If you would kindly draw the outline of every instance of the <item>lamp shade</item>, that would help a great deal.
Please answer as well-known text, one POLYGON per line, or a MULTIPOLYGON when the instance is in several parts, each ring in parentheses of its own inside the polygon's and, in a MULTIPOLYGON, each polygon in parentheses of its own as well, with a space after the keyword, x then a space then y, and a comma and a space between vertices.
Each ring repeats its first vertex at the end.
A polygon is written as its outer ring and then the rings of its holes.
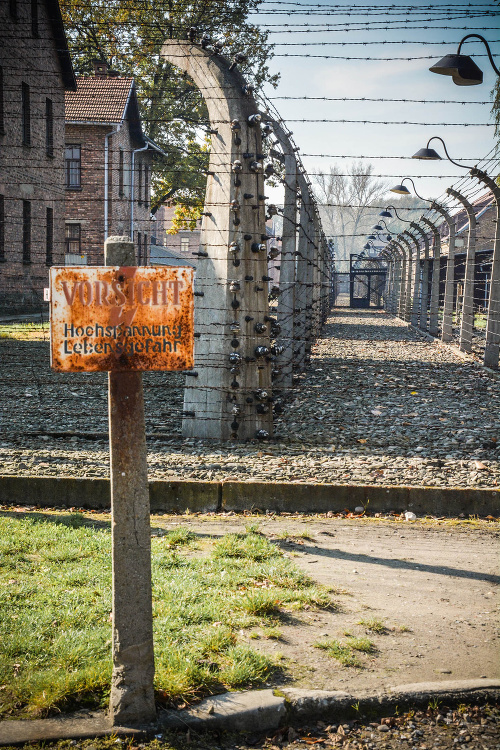
POLYGON ((403 185, 399 184, 390 189, 391 192, 403 195, 409 195, 410 191, 403 185))
POLYGON ((384 210, 380 212, 379 215, 380 216, 388 218, 392 218, 392 216, 391 212, 387 210, 384 210))
POLYGON ((383 227, 379 224, 377 224, 374 226, 374 230, 378 231, 382 231, 383 229, 383 227))
POLYGON ((376 236, 372 234, 370 235, 368 235, 367 238, 369 240, 375 240, 376 238, 376 236))
POLYGON ((441 160, 441 156, 432 148, 422 148, 417 151, 411 158, 422 160, 441 160))
POLYGON ((367 250, 369 250, 371 247, 371 245, 367 243, 364 245, 364 249, 367 250))
POLYGON ((451 54, 444 57, 428 69, 431 71, 438 74, 451 76, 454 83, 461 86, 472 85, 480 85, 483 81, 483 73, 480 69, 469 56, 456 54, 451 54))

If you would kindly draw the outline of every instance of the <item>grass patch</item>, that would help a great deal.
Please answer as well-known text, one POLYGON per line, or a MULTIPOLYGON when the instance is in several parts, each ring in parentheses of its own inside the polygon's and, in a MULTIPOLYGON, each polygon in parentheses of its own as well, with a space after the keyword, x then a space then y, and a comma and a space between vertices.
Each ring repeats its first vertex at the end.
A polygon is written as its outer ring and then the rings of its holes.
POLYGON ((162 535, 163 542, 166 547, 170 549, 185 546, 191 546, 193 542, 198 536, 185 527, 180 527, 174 530, 169 531, 162 535))
POLYGON ((282 630, 278 627, 271 626, 263 628, 263 636, 267 639, 280 641, 283 636, 282 630))
POLYGON ((0 339, 28 341, 26 340, 39 341, 47 341, 49 336, 49 323, 29 323, 31 322, 23 323, 18 323, 4 324, 0 326, 0 339))
POLYGON ((388 628, 382 620, 375 618, 365 619, 360 620, 357 624, 363 626, 367 630, 374 633, 381 634, 387 634, 388 628))
POLYGON ((355 652, 355 650, 350 643, 342 643, 341 641, 333 639, 328 639, 328 640, 317 642, 313 644, 315 647, 326 651, 329 656, 340 662, 343 666, 360 668, 363 666, 355 652))
POLYGON ((376 649, 374 643, 367 638, 359 637, 349 637, 347 642, 349 647, 355 650, 366 653, 373 653, 376 649))
POLYGON ((307 541, 314 541, 315 539, 314 535, 306 529, 307 530, 301 531, 292 532, 284 530, 276 535, 278 539, 284 541, 296 541, 300 542, 307 541))
MULTIPOLYGON (((108 701, 111 671, 111 540, 109 527, 96 529, 85 513, 52 515, 32 514, 20 517, 0 515, 0 686, 0 715, 4 718, 34 717, 81 707, 104 707, 108 701)), ((277 619, 284 610, 333 606, 329 592, 315 585, 284 556, 279 549, 256 531, 230 535, 203 546, 204 555, 185 555, 196 535, 181 527, 162 536, 152 538, 152 567, 156 677, 155 683, 158 699, 167 704, 225 690, 258 684, 265 680, 274 666, 272 660, 238 641, 241 628, 261 628, 265 637, 278 639, 277 619)))

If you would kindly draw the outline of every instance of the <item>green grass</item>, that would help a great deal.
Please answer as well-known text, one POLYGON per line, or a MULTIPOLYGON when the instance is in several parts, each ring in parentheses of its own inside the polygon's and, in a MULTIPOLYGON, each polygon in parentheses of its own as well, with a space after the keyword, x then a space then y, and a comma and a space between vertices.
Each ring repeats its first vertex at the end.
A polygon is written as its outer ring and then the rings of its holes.
POLYGON ((343 666, 360 668, 363 666, 355 652, 355 650, 350 643, 344 643, 335 639, 330 639, 322 641, 316 642, 314 646, 327 652, 328 655, 340 662, 343 666))
POLYGON ((4 324, 0 325, 0 339, 21 340, 33 340, 44 341, 48 340, 49 334, 49 323, 30 323, 32 322, 20 323, 4 324))
POLYGON ((376 650, 375 646, 372 641, 367 638, 361 637, 350 637, 347 642, 348 646, 355 650, 366 653, 372 653, 376 650))
POLYGON ((364 619, 360 620, 357 624, 363 626, 367 630, 379 634, 385 634, 388 632, 388 628, 382 620, 374 618, 369 619, 364 619))
MULTIPOLYGON (((94 528, 83 513, 65 514, 31 514, 24 516, 0 515, 0 687, 0 715, 4 718, 36 717, 83 706, 94 707, 107 705, 111 672, 111 542, 109 526, 94 528)), ((182 527, 152 540, 152 566, 156 676, 155 685, 159 701, 170 704, 229 689, 257 685, 267 678, 274 666, 270 659, 238 641, 240 629, 261 627, 266 637, 277 637, 277 625, 286 610, 332 606, 329 592, 316 586, 264 537, 254 532, 223 537, 214 543, 204 541, 202 554, 191 552, 196 536, 182 527)))

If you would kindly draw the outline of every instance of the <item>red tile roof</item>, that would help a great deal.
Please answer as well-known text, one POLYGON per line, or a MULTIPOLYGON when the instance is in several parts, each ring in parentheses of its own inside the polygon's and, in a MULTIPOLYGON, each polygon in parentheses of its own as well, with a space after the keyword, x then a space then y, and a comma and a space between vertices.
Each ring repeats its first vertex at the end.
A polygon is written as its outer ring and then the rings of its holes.
POLYGON ((120 123, 123 119, 134 78, 110 77, 92 77, 77 77, 77 91, 65 91, 65 117, 66 121, 110 123, 120 123))

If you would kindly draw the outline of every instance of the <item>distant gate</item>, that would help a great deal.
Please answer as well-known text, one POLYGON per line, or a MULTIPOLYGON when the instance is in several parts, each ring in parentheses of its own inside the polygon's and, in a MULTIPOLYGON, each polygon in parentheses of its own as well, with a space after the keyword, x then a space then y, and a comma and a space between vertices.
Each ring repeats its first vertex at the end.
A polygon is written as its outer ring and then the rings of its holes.
POLYGON ((381 258, 376 257, 368 258, 363 255, 354 254, 350 254, 350 308, 382 308, 383 304, 383 293, 385 286, 386 274, 386 270, 384 262, 381 258))

